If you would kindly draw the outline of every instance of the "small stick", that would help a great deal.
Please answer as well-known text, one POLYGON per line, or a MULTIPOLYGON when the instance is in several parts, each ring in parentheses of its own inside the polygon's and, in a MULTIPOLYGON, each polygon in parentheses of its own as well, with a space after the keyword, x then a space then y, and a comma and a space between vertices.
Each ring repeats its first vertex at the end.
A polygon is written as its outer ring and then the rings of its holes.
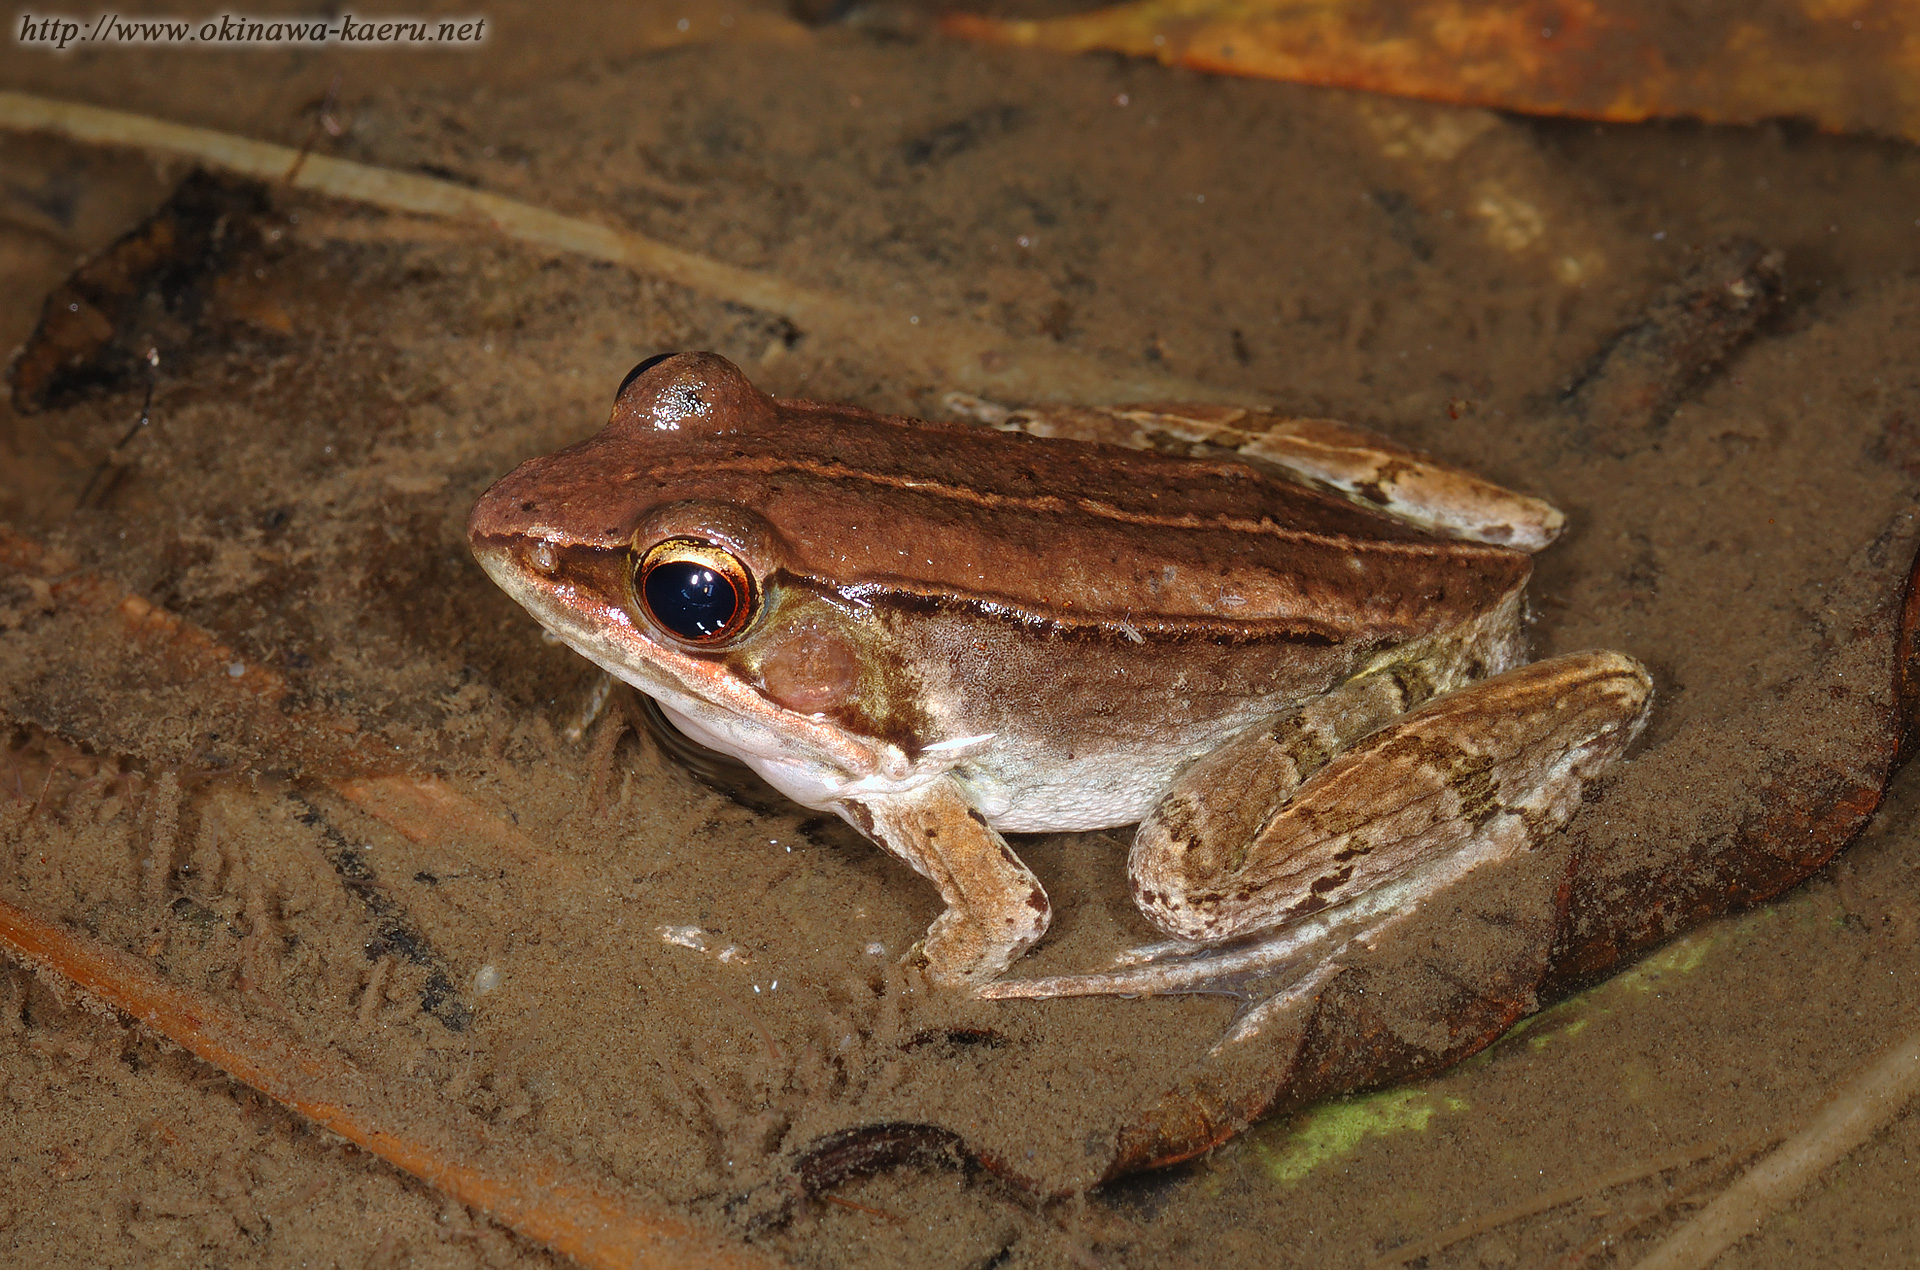
POLYGON ((150 347, 142 359, 147 365, 145 393, 140 411, 135 422, 109 450, 96 467, 75 506, 75 511, 92 507, 103 501, 121 475, 122 469, 121 460, 129 445, 150 426, 153 400, 156 388, 159 353, 157 348, 150 347))
POLYGON ((1638 321, 1619 332, 1585 372, 1576 379, 1560 402, 1563 426, 1592 437, 1613 452, 1624 453, 1647 443, 1647 435, 1664 427, 1687 394, 1724 364, 1760 331, 1785 302, 1781 255, 1750 241, 1734 239, 1708 249, 1681 277, 1658 293, 1638 321))
POLYGON ((905 357, 915 373, 958 388, 1034 396, 1043 392, 1090 401, 1117 400, 1201 401, 1245 394, 1057 347, 1052 340, 1017 339, 971 320, 883 308, 788 282, 776 275, 740 268, 641 235, 442 179, 339 159, 234 135, 91 105, 0 90, 0 129, 52 132, 85 144, 124 146, 180 156, 230 172, 398 212, 477 224, 531 247, 574 254, 652 274, 694 291, 782 317, 827 346, 852 342, 905 357))
POLYGON ((153 790, 147 849, 139 863, 143 891, 148 902, 156 907, 165 903, 174 865, 182 796, 179 779, 173 770, 160 773, 153 790))
POLYGON ((512 825, 476 805, 449 783, 431 775, 400 774, 348 776, 331 782, 332 789, 360 809, 416 843, 437 845, 461 841, 481 850, 501 853, 556 877, 581 878, 587 873, 578 861, 540 847, 512 825))
POLYGON ((362 1029, 371 1029, 377 1018, 378 1011, 384 1002, 385 986, 393 961, 392 956, 382 956, 375 961, 363 989, 358 1009, 358 1018, 362 1029))
MULTIPOLYGON (((1697 1193, 1707 1188, 1714 1179, 1713 1170, 1705 1170, 1682 1183, 1670 1184, 1668 1194, 1633 1206, 1623 1215, 1614 1216, 1600 1231, 1566 1254, 1558 1264, 1569 1269, 1584 1265, 1589 1257, 1612 1245, 1623 1236, 1672 1209, 1685 1204, 1697 1210, 1706 1201, 1694 1199, 1697 1193)), ((1753 1151, 1767 1144, 1756 1140, 1753 1151)), ((1735 1157, 1733 1163, 1742 1162, 1742 1157, 1735 1157)))
POLYGON ((310 1049, 245 1019, 219 1002, 172 983, 148 963, 0 900, 0 946, 39 972, 131 1017, 239 1081, 525 1236, 596 1270, 649 1270, 679 1267, 745 1270, 780 1264, 756 1250, 735 1245, 572 1166, 483 1137, 478 1128, 445 1104, 396 1088, 325 1051, 310 1049))
POLYGON ((36 818, 49 793, 53 779, 65 760, 56 760, 50 764, 42 789, 29 810, 28 815, 29 820, 36 818))
POLYGON ((336 74, 316 110, 315 117, 298 151, 296 158, 282 180, 289 184, 294 182, 323 129, 330 136, 337 139, 344 134, 345 128, 333 114, 342 82, 342 75, 336 74))
MULTIPOLYGON (((1452 1245, 1510 1223, 1607 1190, 1706 1159, 1726 1149, 1725 1141, 1700 1143, 1633 1164, 1597 1177, 1555 1188, 1531 1198, 1461 1222, 1419 1242, 1403 1246, 1369 1265, 1369 1270, 1381 1270, 1431 1255, 1452 1245)), ((1739 1154, 1750 1153, 1762 1144, 1755 1141, 1739 1148, 1739 1154)))
POLYGON ((819 1197, 825 1201, 843 1208, 880 1218, 896 1225, 904 1224, 904 1218, 892 1212, 846 1199, 840 1196, 828 1193, 819 1197))
POLYGON ((1636 1266, 1636 1270, 1705 1270, 1729 1247, 1757 1231, 1768 1218, 1794 1200, 1818 1175, 1899 1116, 1920 1091, 1920 1031, 1914 1031, 1890 1046, 1871 1064, 1839 1090, 1800 1132, 1796 1133, 1758 1163, 1690 1221, 1673 1232, 1636 1266))

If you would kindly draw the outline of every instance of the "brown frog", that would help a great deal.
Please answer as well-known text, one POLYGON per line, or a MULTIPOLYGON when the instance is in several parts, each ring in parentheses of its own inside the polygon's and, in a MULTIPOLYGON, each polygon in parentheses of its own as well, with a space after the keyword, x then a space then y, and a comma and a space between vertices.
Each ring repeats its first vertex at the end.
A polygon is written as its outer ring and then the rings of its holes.
POLYGON ((469 521, 471 548, 489 575, 563 642, 647 695, 693 740, 743 761, 800 805, 834 812, 934 883, 947 907, 913 952, 931 981, 1002 997, 1234 988, 1281 967, 1297 987, 1336 949, 1381 929, 1472 868, 1534 847, 1570 817, 1584 783, 1622 752, 1644 723, 1652 685, 1634 659, 1598 651, 1526 663, 1521 612, 1531 557, 1560 531, 1559 512, 1355 427, 1216 407, 969 409, 993 425, 929 422, 764 395, 722 357, 687 352, 636 367, 599 435, 517 467, 482 496, 469 521), (1049 899, 1001 834, 1095 829, 1139 822, 1128 871, 1140 911, 1173 941, 1128 955, 1111 973, 995 982, 1048 928, 1049 899))

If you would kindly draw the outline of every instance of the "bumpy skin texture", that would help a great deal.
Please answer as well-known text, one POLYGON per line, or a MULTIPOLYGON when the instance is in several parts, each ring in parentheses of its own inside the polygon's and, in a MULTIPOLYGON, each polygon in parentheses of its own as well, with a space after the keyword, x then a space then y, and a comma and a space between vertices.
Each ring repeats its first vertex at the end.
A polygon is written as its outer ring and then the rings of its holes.
MULTIPOLYGON (((518 468, 483 497, 469 523, 476 555, 505 589, 576 649, 652 696, 694 738, 742 758, 801 803, 838 812, 937 885, 948 908, 919 950, 935 982, 981 985, 995 978, 1046 929, 1048 901, 998 831, 1086 829, 1150 819, 1148 839, 1178 813, 1188 842, 1202 806, 1244 793, 1182 770, 1241 735, 1300 709, 1319 716, 1320 741, 1299 732, 1286 758, 1305 780, 1343 747, 1432 698, 1508 672, 1522 660, 1518 602, 1531 562, 1505 541, 1542 545, 1560 526, 1554 510, 1340 424, 1143 408, 1001 418, 999 431, 764 397, 723 358, 683 353, 633 378, 598 436, 518 468), (675 637, 647 616, 634 591, 634 566, 654 545, 678 536, 727 551, 754 581, 754 616, 738 634, 706 643, 675 637), (1191 441, 1184 454, 1125 448, 1136 433, 1191 441)), ((1404 850, 1365 848, 1381 868, 1341 868, 1357 839, 1328 816, 1341 802, 1382 797, 1365 764, 1346 760, 1319 778, 1348 790, 1290 805, 1282 788, 1250 838, 1136 856, 1136 894, 1169 933, 1220 939, 1348 903, 1382 881, 1448 871, 1431 854, 1471 859, 1493 830, 1412 834, 1404 850), (1265 865, 1266 888, 1240 885, 1249 850, 1265 865)), ((1494 690, 1461 702, 1427 731, 1413 770, 1438 764, 1435 789, 1458 796, 1495 761, 1554 771, 1578 793, 1564 756, 1593 738, 1547 726, 1510 754, 1484 755, 1513 697, 1494 690), (1442 753, 1448 728, 1485 761, 1463 776, 1442 753)), ((1604 731, 1624 746, 1644 708, 1645 675, 1604 731)), ((1562 669, 1569 682, 1620 670, 1599 662, 1562 669)), ((1404 766, 1411 742, 1381 750, 1375 765, 1404 766)), ((1173 989, 1149 975, 1127 991, 1173 989)), ((1386 805, 1351 807, 1363 822, 1386 805)))

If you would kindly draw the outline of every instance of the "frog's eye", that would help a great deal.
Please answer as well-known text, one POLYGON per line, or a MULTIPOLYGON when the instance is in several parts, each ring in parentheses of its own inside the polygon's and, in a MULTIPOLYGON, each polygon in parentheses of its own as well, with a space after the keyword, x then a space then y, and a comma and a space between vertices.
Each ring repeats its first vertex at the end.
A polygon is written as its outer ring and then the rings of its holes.
POLYGON ((751 576, 738 558, 720 547, 697 539, 671 538, 656 544, 645 553, 635 570, 635 589, 645 614, 654 624, 681 641, 710 645, 729 638, 747 625, 754 608, 755 592, 751 576))

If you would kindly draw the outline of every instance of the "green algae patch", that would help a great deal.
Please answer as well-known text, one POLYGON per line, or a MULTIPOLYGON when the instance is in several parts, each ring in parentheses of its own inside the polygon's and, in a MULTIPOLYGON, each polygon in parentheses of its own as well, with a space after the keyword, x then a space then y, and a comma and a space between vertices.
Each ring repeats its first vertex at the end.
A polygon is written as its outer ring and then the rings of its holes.
POLYGON ((1618 975, 1610 983, 1620 988, 1646 993, 1655 989, 1664 978, 1692 973, 1702 965, 1709 953, 1722 940, 1716 932, 1697 932, 1684 937, 1618 975))
MULTIPOLYGON (((1297 1183, 1321 1167, 1355 1152, 1366 1139, 1427 1130, 1436 1114, 1465 1112, 1470 1105, 1464 1098, 1414 1086, 1328 1102, 1259 1132, 1250 1144, 1260 1166, 1274 1182, 1297 1183)), ((1724 925, 1716 930, 1695 932, 1676 941, 1610 979, 1513 1025, 1495 1046, 1469 1060, 1465 1069, 1492 1060, 1494 1052, 1520 1040, 1536 1052, 1557 1041, 1578 1036, 1593 1023, 1656 991, 1662 983, 1698 971, 1714 953, 1739 944, 1747 933, 1740 925, 1729 931, 1724 925)), ((1628 1101, 1639 1101, 1651 1073, 1627 1071, 1624 1076, 1628 1101)))
POLYGON ((1724 924, 1684 936, 1602 983, 1570 997, 1534 1015, 1516 1022, 1497 1042, 1468 1063, 1492 1061, 1496 1054, 1521 1041, 1537 1053, 1556 1041, 1576 1037, 1598 1017, 1605 1018, 1629 1003, 1621 1000, 1621 994, 1650 995, 1666 980, 1694 973, 1704 965, 1712 952, 1742 945, 1751 935, 1754 922, 1772 917, 1772 909, 1761 910, 1732 925, 1724 924))
POLYGON ((1437 1111, 1458 1112, 1467 1109, 1467 1101, 1454 1096, 1437 1096, 1425 1089, 1398 1089, 1328 1103, 1293 1118, 1286 1126, 1284 1138, 1276 1143, 1261 1142, 1255 1149, 1262 1165, 1275 1181, 1290 1183, 1300 1180, 1324 1164, 1351 1153, 1367 1138, 1389 1136, 1405 1132, 1425 1132, 1437 1111))
MULTIPOLYGON (((1324 1165, 1353 1153, 1366 1139, 1427 1130, 1435 1115, 1468 1110, 1467 1100, 1417 1087, 1387 1090, 1321 1105, 1263 1131, 1251 1145, 1259 1164, 1274 1181, 1291 1184, 1300 1181, 1324 1165)), ((1769 908, 1680 938, 1604 982, 1514 1024, 1497 1043, 1468 1061, 1461 1070, 1469 1070, 1519 1041, 1535 1052, 1580 1035, 1596 1020, 1636 1006, 1639 999, 1656 993, 1664 983, 1698 972, 1715 955, 1740 948, 1775 912, 1769 908)), ((1629 1102, 1641 1101, 1649 1092, 1652 1073, 1628 1069, 1621 1074, 1629 1102)))

